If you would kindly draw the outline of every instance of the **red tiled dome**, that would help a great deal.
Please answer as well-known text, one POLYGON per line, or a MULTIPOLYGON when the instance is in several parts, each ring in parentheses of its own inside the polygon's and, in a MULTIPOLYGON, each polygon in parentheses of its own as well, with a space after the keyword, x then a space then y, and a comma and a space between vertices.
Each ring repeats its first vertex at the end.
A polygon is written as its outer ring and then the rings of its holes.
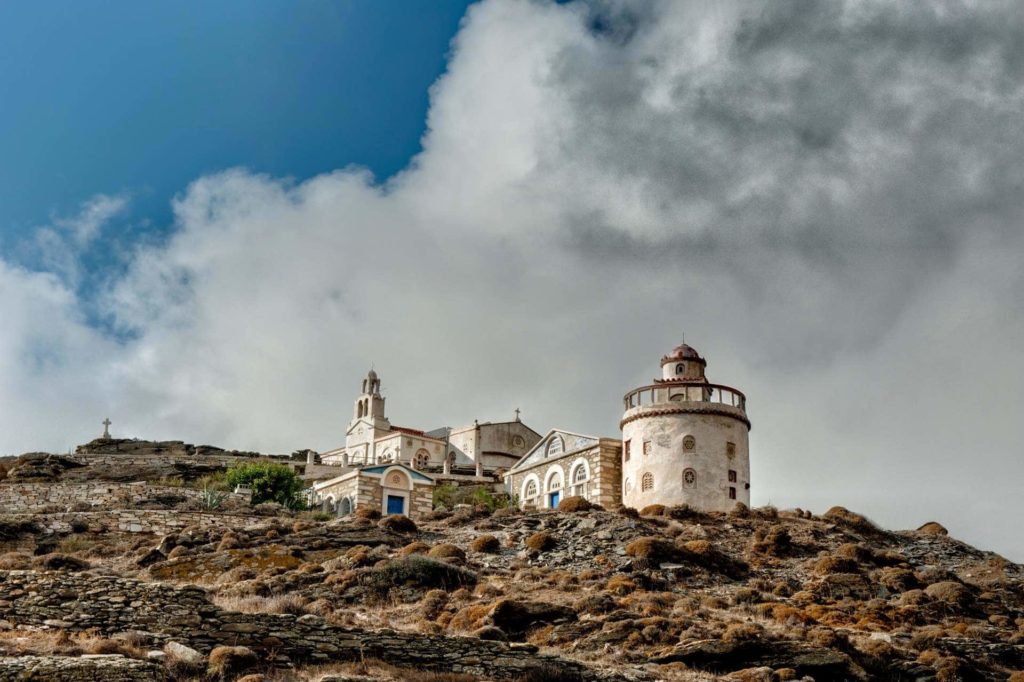
POLYGON ((693 359, 701 359, 701 357, 697 350, 685 343, 683 343, 676 347, 667 355, 663 357, 663 361, 693 359))

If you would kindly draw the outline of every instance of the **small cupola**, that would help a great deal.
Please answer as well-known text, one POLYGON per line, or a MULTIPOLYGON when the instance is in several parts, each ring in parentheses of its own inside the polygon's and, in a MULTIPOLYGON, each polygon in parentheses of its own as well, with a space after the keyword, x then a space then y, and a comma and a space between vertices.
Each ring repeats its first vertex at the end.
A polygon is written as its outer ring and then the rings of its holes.
POLYGON ((662 371, 662 380, 673 381, 705 381, 705 372, 706 362, 694 348, 684 342, 672 349, 670 353, 662 357, 661 361, 662 371))

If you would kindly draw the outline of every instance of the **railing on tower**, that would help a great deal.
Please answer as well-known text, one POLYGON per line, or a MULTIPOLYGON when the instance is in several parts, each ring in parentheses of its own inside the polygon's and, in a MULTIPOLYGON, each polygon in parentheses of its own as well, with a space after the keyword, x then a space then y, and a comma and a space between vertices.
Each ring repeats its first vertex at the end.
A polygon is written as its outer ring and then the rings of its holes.
POLYGON ((666 383, 650 385, 638 388, 626 394, 624 398, 624 406, 627 411, 634 408, 670 402, 695 402, 721 404, 739 409, 745 413, 745 395, 738 390, 724 385, 696 382, 666 382, 666 383))

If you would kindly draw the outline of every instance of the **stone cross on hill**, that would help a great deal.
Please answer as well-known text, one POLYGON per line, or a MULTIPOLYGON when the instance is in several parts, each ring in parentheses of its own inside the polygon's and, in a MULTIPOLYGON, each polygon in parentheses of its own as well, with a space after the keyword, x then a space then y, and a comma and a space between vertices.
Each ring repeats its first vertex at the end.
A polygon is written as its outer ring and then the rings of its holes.
POLYGON ((104 431, 102 437, 104 439, 110 439, 111 437, 109 431, 109 427, 112 423, 110 419, 106 418, 102 423, 104 426, 104 431))

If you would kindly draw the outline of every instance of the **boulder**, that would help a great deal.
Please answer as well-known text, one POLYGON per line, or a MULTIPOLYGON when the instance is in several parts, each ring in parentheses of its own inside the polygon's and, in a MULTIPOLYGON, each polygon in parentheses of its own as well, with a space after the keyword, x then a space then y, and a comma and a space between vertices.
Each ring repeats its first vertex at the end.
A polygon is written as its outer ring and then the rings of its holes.
POLYGON ((205 658, 202 653, 192 648, 180 643, 173 641, 169 641, 163 648, 163 653, 172 658, 191 665, 200 665, 205 662, 205 658))

